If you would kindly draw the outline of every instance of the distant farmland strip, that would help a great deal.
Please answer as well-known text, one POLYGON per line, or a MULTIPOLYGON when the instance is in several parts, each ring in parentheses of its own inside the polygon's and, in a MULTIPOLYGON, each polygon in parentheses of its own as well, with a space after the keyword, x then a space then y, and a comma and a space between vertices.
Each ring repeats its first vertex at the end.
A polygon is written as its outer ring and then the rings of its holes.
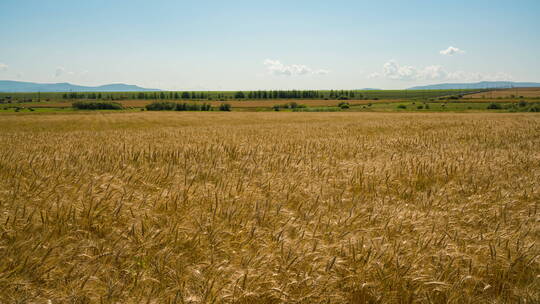
POLYGON ((0 93, 0 101, 6 102, 10 100, 13 101, 61 101, 87 99, 94 100, 98 99, 105 100, 228 100, 281 100, 290 99, 313 100, 334 100, 339 99, 362 100, 385 99, 431 98, 476 93, 480 90, 315 90, 294 90, 282 91, 271 90, 273 91, 181 91, 143 92, 101 92, 78 93, 73 92, 67 93, 41 93, 37 92, 21 93, 0 93))

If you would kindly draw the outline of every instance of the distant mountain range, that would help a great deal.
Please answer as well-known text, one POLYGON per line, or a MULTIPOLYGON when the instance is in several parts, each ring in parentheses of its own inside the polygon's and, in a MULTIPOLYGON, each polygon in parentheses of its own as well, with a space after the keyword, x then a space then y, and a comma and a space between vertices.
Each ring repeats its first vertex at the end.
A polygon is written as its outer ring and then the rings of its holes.
POLYGON ((0 92, 121 92, 144 91, 161 91, 157 89, 147 89, 135 85, 121 84, 110 84, 99 86, 83 86, 66 83, 38 83, 14 81, 4 80, 5 81, 0 80, 0 92))
MULTIPOLYGON (((162 90, 143 88, 135 85, 121 84, 110 84, 98 86, 84 86, 67 83, 41 83, 25 82, 6 80, 0 80, 0 92, 88 92, 118 92, 151 91, 160 91, 162 90)), ((473 83, 450 83, 411 87, 407 90, 438 90, 461 89, 484 89, 505 88, 540 87, 540 83, 528 82, 491 81, 473 83)), ((361 90, 381 90, 373 88, 365 88, 361 90)))
POLYGON ((528 87, 540 87, 540 83, 528 82, 520 82, 498 81, 482 81, 484 82, 470 83, 450 83, 440 84, 421 86, 412 87, 407 90, 439 90, 446 89, 444 90, 453 89, 482 89, 505 88, 528 87))

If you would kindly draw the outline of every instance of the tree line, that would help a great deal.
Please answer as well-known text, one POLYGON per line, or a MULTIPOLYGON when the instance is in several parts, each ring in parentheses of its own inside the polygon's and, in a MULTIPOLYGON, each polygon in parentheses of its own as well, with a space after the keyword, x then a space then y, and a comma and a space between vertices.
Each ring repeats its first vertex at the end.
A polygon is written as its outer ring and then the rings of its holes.
POLYGON ((62 96, 63 99, 88 99, 117 100, 129 99, 150 100, 202 100, 251 99, 344 99, 363 99, 368 97, 354 90, 332 90, 328 91, 306 90, 258 90, 256 91, 240 91, 218 92, 192 92, 188 91, 176 92, 169 91, 151 92, 139 92, 129 93, 125 92, 111 93, 94 92, 88 93, 76 93, 78 92, 64 93, 62 96))

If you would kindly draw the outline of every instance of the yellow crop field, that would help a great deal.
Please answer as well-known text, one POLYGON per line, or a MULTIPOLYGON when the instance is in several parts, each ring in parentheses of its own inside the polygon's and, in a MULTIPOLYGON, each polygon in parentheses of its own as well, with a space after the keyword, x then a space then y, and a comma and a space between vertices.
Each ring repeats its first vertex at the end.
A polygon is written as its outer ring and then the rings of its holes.
POLYGON ((0 120, 0 303, 539 303, 540 293, 540 116, 533 113, 423 113, 161 112, 4 114, 0 120))

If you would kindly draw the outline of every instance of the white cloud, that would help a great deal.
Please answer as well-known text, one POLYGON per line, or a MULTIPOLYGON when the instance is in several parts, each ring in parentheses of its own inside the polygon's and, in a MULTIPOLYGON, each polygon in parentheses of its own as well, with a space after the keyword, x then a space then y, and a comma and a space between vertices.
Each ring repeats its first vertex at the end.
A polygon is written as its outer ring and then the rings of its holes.
POLYGON ((400 66, 395 60, 391 60, 383 65, 383 70, 382 75, 389 79, 398 80, 411 80, 417 77, 417 72, 415 68, 411 66, 400 66))
POLYGON ((57 67, 55 71, 55 77, 59 77, 63 75, 65 72, 65 68, 63 67, 57 67))
POLYGON ((431 65, 433 66, 428 66, 419 71, 419 76, 421 79, 430 80, 435 80, 447 78, 448 74, 448 72, 444 70, 443 66, 437 65, 431 65))
POLYGON ((279 60, 266 59, 263 63, 265 65, 268 72, 273 75, 282 76, 290 76, 313 75, 324 75, 329 73, 329 71, 322 69, 314 70, 307 66, 298 64, 286 65, 282 64, 279 60))
POLYGON ((463 54, 466 52, 458 48, 451 46, 450 45, 447 49, 443 50, 442 49, 439 53, 442 55, 448 56, 452 56, 456 54, 463 54))
POLYGON ((55 77, 60 77, 64 75, 66 75, 70 76, 75 74, 75 73, 71 71, 68 71, 63 67, 60 66, 56 68, 55 73, 55 77))
POLYGON ((325 75, 330 73, 330 71, 328 70, 323 69, 319 69, 319 70, 312 71, 312 74, 319 75, 325 75))
POLYGON ((440 65, 432 65, 421 68, 415 67, 413 66, 401 65, 394 60, 390 60, 383 65, 382 72, 376 72, 369 75, 368 78, 384 78, 392 80, 411 81, 415 81, 422 80, 427 81, 431 80, 436 81, 441 81, 445 80, 452 81, 486 81, 509 80, 513 78, 511 75, 500 72, 493 74, 486 74, 474 72, 456 71, 450 72, 440 65))
POLYGON ((8 65, 3 63, 0 63, 0 71, 4 71, 8 69, 8 65))
POLYGON ((376 72, 369 75, 368 78, 385 78, 393 80, 429 80, 440 79, 445 78, 447 74, 445 70, 440 66, 436 65, 428 66, 424 68, 420 69, 413 66, 403 65, 398 64, 395 60, 390 60, 383 65, 383 69, 381 73, 376 72))

